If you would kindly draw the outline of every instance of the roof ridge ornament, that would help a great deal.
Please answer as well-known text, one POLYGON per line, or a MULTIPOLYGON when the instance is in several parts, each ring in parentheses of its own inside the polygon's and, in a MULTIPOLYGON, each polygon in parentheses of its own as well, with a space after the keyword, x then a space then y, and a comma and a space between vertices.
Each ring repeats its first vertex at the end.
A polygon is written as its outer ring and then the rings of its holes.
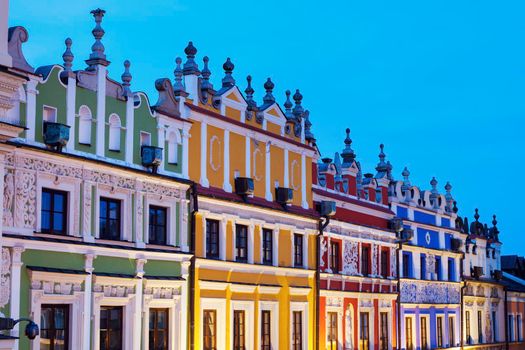
POLYGON ((211 77, 211 72, 208 66, 209 58, 208 56, 204 56, 203 59, 204 66, 201 72, 202 77, 200 89, 201 97, 201 102, 204 104, 208 103, 209 95, 214 93, 213 88, 213 84, 209 81, 210 75, 211 77))
POLYGON ((74 58, 74 56, 71 50, 72 42, 73 44, 72 39, 68 37, 68 38, 65 39, 66 50, 64 52, 62 56, 63 60, 64 70, 66 72, 71 72, 72 70, 72 65, 74 58))
POLYGON ((292 109, 293 105, 290 99, 291 92, 289 91, 291 90, 286 90, 285 93, 286 96, 286 100, 283 105, 285 108, 285 114, 288 120, 292 119, 293 118, 292 109))
POLYGON ((266 90, 266 94, 263 99, 264 104, 270 105, 271 104, 275 103, 275 98, 272 93, 275 86, 270 77, 268 77, 266 82, 264 84, 264 89, 266 90))
POLYGON ((411 184, 409 179, 410 173, 409 169, 405 166, 403 170, 401 175, 403 176, 403 182, 401 187, 401 191, 402 191, 406 201, 409 201, 411 197, 411 193, 409 192, 411 187, 411 184))
POLYGON ((176 63, 176 67, 174 70, 174 78, 173 89, 175 96, 179 96, 183 95, 184 97, 188 95, 187 94, 185 90, 185 88, 182 82, 183 80, 183 75, 182 66, 181 68, 182 61, 181 57, 177 57, 175 61, 176 63))
POLYGON ((350 128, 346 128, 345 133, 346 131, 346 136, 344 140, 345 147, 341 153, 341 155, 343 159, 343 167, 347 168, 351 166, 354 161, 355 161, 356 155, 353 149, 351 148, 352 140, 350 137, 350 132, 351 132, 350 128))
POLYGON ((376 169, 377 173, 375 177, 378 178, 382 178, 386 176, 387 176, 388 169, 388 165, 385 161, 386 156, 384 152, 384 144, 380 144, 380 151, 379 156, 378 154, 380 160, 378 164, 375 169, 376 169))
POLYGON ((447 212, 453 212, 454 203, 454 199, 451 193, 452 187, 452 186, 448 180, 447 182, 444 188, 445 188, 446 193, 445 196, 446 202, 446 206, 445 208, 447 212))
POLYGON ((311 130, 312 123, 310 122, 309 117, 310 113, 309 110, 305 110, 304 112, 304 116, 305 136, 305 140, 306 140, 312 143, 315 143, 316 140, 314 135, 311 130))
POLYGON ((235 80, 232 75, 233 69, 234 71, 235 66, 231 60, 229 56, 224 63, 223 66, 225 76, 222 80, 222 87, 225 88, 230 88, 234 86, 235 86, 235 80))
POLYGON ((197 48, 194 46, 192 41, 189 41, 188 44, 184 50, 184 51, 186 55, 187 59, 183 66, 183 74, 186 75, 199 75, 200 73, 198 66, 195 60, 194 59, 197 53, 197 48))
POLYGON ((110 62, 106 60, 105 48, 101 41, 105 33, 105 32, 101 25, 102 20, 106 12, 105 10, 98 8, 89 12, 93 15, 96 24, 92 31, 93 36, 95 39, 95 41, 91 48, 92 50, 88 60, 85 62, 90 66, 86 69, 91 71, 95 70, 97 65, 109 66, 110 62))
POLYGON ((434 176, 430 182, 431 187, 432 186, 430 197, 430 201, 433 206, 434 209, 438 209, 439 208, 439 204, 438 200, 439 196, 439 193, 437 189, 437 185, 438 183, 435 177, 434 176))
POLYGON ((304 109, 301 104, 302 103, 303 95, 301 94, 299 89, 296 89, 296 91, 293 97, 295 103, 295 107, 293 109, 293 114, 297 121, 299 121, 303 117, 304 109))
POLYGON ((129 69, 130 67, 130 61, 125 59, 124 64, 125 70, 121 76, 123 89, 123 95, 127 97, 132 97, 132 92, 130 88, 132 77, 132 76, 129 69))
POLYGON ((247 82, 247 86, 245 90, 247 106, 247 118, 249 114, 249 116, 248 120, 251 120, 251 113, 248 112, 256 110, 257 104, 253 98, 254 90, 251 83, 252 81, 252 77, 253 76, 249 75, 246 78, 247 82))

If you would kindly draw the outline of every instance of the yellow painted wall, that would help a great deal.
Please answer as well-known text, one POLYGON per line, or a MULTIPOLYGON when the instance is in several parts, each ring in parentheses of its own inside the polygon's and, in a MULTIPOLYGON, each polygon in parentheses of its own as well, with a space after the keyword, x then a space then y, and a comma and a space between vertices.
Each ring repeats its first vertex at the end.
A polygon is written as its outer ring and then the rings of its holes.
POLYGON ((208 151, 207 168, 207 176, 211 187, 217 187, 222 188, 224 176, 224 139, 224 131, 216 127, 208 125, 207 128, 207 135, 208 139, 207 144, 208 151))
POLYGON ((232 261, 235 259, 235 250, 233 246, 235 229, 233 223, 230 221, 227 222, 226 241, 226 259, 232 261))
POLYGON ((254 263, 262 263, 261 249, 262 249, 261 243, 261 239, 262 231, 260 225, 255 225, 254 232, 254 251, 253 253, 254 263))
POLYGON ((240 122, 241 120, 241 111, 237 109, 232 108, 228 106, 226 106, 225 111, 226 116, 231 118, 235 120, 240 122))
POLYGON ((300 154, 295 153, 290 151, 288 156, 289 176, 289 187, 294 190, 293 199, 293 204, 299 206, 300 206, 302 201, 301 196, 301 158, 300 154))
POLYGON ((292 244, 292 234, 290 230, 284 230, 280 229, 279 232, 279 257, 278 262, 279 260, 279 266, 289 267, 293 267, 292 244))
POLYGON ((204 220, 201 213, 197 213, 195 217, 195 255, 198 257, 204 257, 205 252, 203 250, 203 241, 205 233, 203 229, 203 220, 204 220))
POLYGON ((266 130, 275 134, 280 135, 281 135, 281 126, 279 125, 268 121, 266 126, 266 130))
POLYGON ((235 133, 230 132, 230 182, 234 187, 234 175, 237 170, 241 177, 246 175, 246 137, 235 133))
POLYGON ((312 193, 312 185, 311 187, 312 181, 312 158, 308 157, 306 157, 306 183, 307 185, 306 190, 306 194, 308 206, 310 208, 312 208, 313 204, 312 193))
POLYGON ((200 179, 200 166, 201 144, 201 126, 200 122, 195 121, 191 126, 190 131, 189 146, 189 176, 191 180, 198 182, 200 179))
MULTIPOLYGON (((284 171, 283 167, 284 159, 284 150, 271 144, 270 148, 271 162, 270 170, 271 168, 271 184, 272 192, 274 187, 275 181, 279 181, 279 185, 282 186, 284 185, 284 171)), ((276 195, 273 191, 271 195, 276 195)))
POLYGON ((252 140, 251 145, 251 167, 252 177, 254 180, 254 196, 264 198, 265 194, 266 163, 266 144, 262 142, 257 142, 257 143, 252 140))

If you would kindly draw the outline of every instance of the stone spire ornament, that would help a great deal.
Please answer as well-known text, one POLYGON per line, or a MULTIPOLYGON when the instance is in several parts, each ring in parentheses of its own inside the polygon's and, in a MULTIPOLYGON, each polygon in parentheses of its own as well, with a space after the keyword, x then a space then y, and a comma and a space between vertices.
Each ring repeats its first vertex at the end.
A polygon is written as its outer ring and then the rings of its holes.
POLYGON ((181 57, 177 57, 175 61, 176 63, 176 67, 174 71, 174 80, 173 89, 176 96, 178 96, 185 92, 185 88, 182 82, 183 78, 183 72, 181 67, 182 61, 181 57))
POLYGON ((313 143, 316 141, 315 138, 314 134, 312 133, 311 128, 312 124, 309 119, 309 114, 310 114, 308 110, 305 110, 304 115, 305 135, 305 140, 307 140, 309 142, 313 143))
POLYGON ((410 198, 410 193, 409 193, 411 185, 409 178, 410 174, 410 172, 406 166, 405 167, 402 172, 403 180, 402 187, 401 185, 401 190, 407 200, 410 198))
POLYGON ((99 8, 95 9, 90 12, 93 16, 96 24, 92 32, 95 41, 91 48, 92 50, 88 60, 85 62, 89 65, 88 70, 95 70, 96 65, 109 66, 110 62, 106 60, 105 50, 104 46, 101 41, 102 37, 104 36, 105 32, 101 25, 102 19, 104 16, 106 11, 99 8))
POLYGON ((272 82, 271 78, 267 78, 267 81, 264 83, 264 87, 266 91, 266 95, 264 96, 263 101, 265 105, 269 105, 275 103, 275 98, 272 93, 275 86, 276 85, 272 82))
POLYGON ((385 161, 386 156, 384 152, 384 144, 380 144, 380 149, 379 158, 380 160, 378 164, 375 169, 377 170, 376 178, 383 178, 383 177, 387 176, 388 166, 388 165, 385 161))
POLYGON ((451 194, 452 186, 450 183, 451 182, 447 182, 444 188, 445 188, 446 193, 445 196, 446 202, 446 206, 445 208, 447 212, 452 212, 453 210, 453 205, 454 199, 451 194))
POLYGON ((289 91, 291 90, 286 90, 285 94, 286 96, 286 100, 284 104, 283 105, 285 108, 285 115, 288 120, 292 119, 293 118, 292 109, 293 105, 290 99, 291 92, 289 91))
POLYGON ((204 65, 202 70, 201 71, 202 79, 201 86, 201 90, 213 89, 213 86, 209 79, 211 75, 211 72, 208 65, 209 60, 208 56, 203 56, 203 61, 204 65))
POLYGON ((248 105, 247 109, 251 111, 255 109, 257 104, 256 103, 253 98, 254 90, 251 84, 252 80, 251 74, 246 77, 247 82, 247 86, 245 90, 246 98, 247 103, 248 105))
POLYGON ((225 73, 225 77, 222 80, 222 87, 225 88, 229 88, 235 86, 235 80, 232 75, 233 69, 234 71, 235 65, 231 62, 231 58, 230 60, 229 56, 223 65, 223 68, 225 73))
POLYGON ((132 97, 132 92, 130 88, 132 77, 132 76, 129 69, 130 67, 130 61, 125 59, 124 64, 124 71, 121 77, 123 89, 123 95, 128 97, 132 97))
POLYGON ((65 41, 66 49, 62 56, 63 60, 64 70, 66 72, 71 72, 72 70, 72 65, 74 58, 74 56, 71 50, 72 43, 72 39, 68 37, 65 41))
POLYGON ((493 216, 492 224, 492 228, 491 228, 493 239, 497 242, 499 242, 499 230, 497 227, 497 221, 495 213, 493 216))
POLYGON ((183 74, 186 75, 199 75, 200 73, 198 66, 194 58, 196 58, 195 57, 197 53, 197 48, 194 46, 192 41, 189 41, 189 42, 186 48, 184 49, 187 59, 183 67, 183 74))
POLYGON ((343 168, 347 168, 351 166, 355 160, 356 156, 356 155, 353 149, 351 148, 352 140, 350 137, 350 129, 346 127, 345 133, 346 131, 346 137, 344 141, 345 146, 342 152, 341 151, 341 155, 343 159, 343 165, 342 163, 343 168))
POLYGON ((437 185, 438 183, 435 177, 434 176, 430 182, 431 188, 432 186, 430 197, 430 201, 433 205, 434 209, 435 209, 439 208, 439 204, 438 200, 439 196, 439 193, 437 189, 437 185))
POLYGON ((357 162, 357 166, 358 170, 356 177, 356 183, 357 197, 360 198, 361 198, 363 190, 363 178, 361 166, 360 162, 357 162))
POLYGON ((304 109, 301 104, 302 103, 303 95, 301 94, 299 89, 296 89, 296 91, 293 97, 295 103, 295 107, 293 109, 293 114, 295 118, 296 118, 298 122, 303 117, 304 109))

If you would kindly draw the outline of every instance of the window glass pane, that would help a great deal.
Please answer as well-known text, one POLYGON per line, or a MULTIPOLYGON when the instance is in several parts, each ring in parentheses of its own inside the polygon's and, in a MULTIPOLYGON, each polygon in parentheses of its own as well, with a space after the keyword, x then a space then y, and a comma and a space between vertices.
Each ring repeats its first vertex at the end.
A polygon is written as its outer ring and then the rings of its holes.
POLYGON ((65 205, 64 200, 65 200, 64 195, 55 193, 54 196, 54 210, 56 211, 63 212, 64 210, 65 205))
POLYGON ((51 194, 49 191, 45 190, 42 193, 42 209, 47 211, 51 210, 51 194))

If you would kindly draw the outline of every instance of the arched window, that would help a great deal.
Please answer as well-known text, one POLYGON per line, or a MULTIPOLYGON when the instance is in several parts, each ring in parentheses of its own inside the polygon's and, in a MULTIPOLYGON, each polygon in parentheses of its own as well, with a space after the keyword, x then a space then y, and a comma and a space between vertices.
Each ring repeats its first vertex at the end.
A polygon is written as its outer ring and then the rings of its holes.
POLYGON ((82 144, 91 145, 91 136, 92 116, 91 111, 88 106, 82 105, 79 110, 79 117, 78 138, 78 142, 82 144))
POLYGON ((121 129, 121 121, 118 115, 114 114, 111 114, 109 118, 109 150, 114 151, 120 151, 121 129))
POLYGON ((168 163, 173 164, 178 164, 179 161, 178 156, 178 147, 181 142, 181 139, 180 134, 178 130, 172 130, 174 131, 169 132, 167 140, 168 142, 168 153, 167 157, 168 159, 168 163))

